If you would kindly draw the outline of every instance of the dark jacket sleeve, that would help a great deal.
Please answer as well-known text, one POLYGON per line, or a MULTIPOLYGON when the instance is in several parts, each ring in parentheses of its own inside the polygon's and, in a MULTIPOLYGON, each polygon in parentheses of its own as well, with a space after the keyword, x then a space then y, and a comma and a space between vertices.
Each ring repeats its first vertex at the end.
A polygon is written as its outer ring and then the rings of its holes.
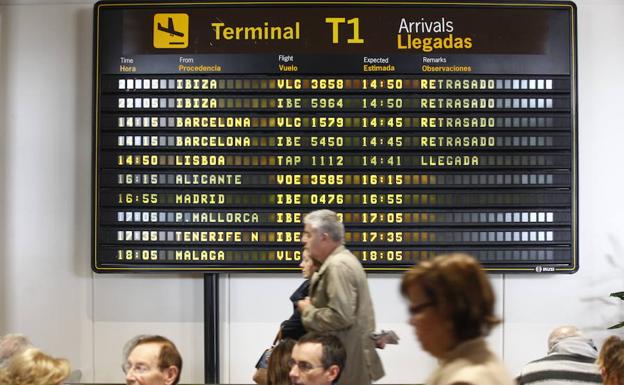
POLYGON ((306 279, 295 291, 290 297, 290 299, 293 305, 293 312, 289 319, 282 322, 281 326, 282 338, 289 338, 297 340, 306 333, 301 320, 301 315, 297 309, 296 302, 308 296, 310 281, 306 279))

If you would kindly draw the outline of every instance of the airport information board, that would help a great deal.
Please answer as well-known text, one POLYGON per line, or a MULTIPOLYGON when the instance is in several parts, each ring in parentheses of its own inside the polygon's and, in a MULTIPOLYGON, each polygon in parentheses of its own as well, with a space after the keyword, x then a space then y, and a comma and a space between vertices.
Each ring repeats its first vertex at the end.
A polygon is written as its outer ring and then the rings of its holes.
POLYGON ((346 227, 346 244, 370 271, 401 271, 419 261, 447 251, 465 251, 475 255, 492 272, 573 272, 578 269, 576 8, 573 3, 383 2, 334 3, 312 2, 245 3, 225 2, 101 2, 94 7, 93 231, 92 266, 95 272, 136 271, 295 271, 301 257, 302 215, 320 207, 338 211, 346 227))

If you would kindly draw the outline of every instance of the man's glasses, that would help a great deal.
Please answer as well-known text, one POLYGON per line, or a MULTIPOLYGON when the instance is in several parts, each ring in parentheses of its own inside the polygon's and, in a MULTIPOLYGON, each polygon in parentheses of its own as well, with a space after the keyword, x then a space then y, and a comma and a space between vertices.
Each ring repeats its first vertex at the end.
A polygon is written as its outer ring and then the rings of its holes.
POLYGON ((423 303, 416 305, 410 305, 409 308, 409 314, 413 316, 421 313, 429 307, 433 306, 435 303, 430 301, 428 302, 423 303))
POLYGON ((152 368, 146 365, 139 364, 135 365, 132 365, 128 363, 122 365, 122 370, 126 375, 132 372, 136 375, 142 375, 152 370, 152 368))
POLYGON ((304 361, 300 361, 298 362, 293 359, 289 359, 287 363, 289 368, 291 369, 296 366, 300 372, 301 372, 305 373, 317 368, 323 368, 322 364, 317 366, 311 364, 311 363, 304 361))

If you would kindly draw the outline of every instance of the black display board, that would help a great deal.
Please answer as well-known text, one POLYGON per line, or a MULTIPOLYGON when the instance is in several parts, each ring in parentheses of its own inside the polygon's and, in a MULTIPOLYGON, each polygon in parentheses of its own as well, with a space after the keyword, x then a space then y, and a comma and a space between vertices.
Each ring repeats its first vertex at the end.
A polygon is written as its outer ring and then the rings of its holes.
POLYGON ((317 3, 313 2, 245 3, 166 3, 98 2, 94 10, 93 270, 97 272, 134 271, 295 271, 301 257, 302 215, 319 207, 337 210, 346 226, 346 244, 370 271, 401 271, 419 261, 447 251, 466 251, 476 256, 488 270, 498 272, 575 272, 578 268, 576 8, 573 3, 462 3, 454 2, 317 3))

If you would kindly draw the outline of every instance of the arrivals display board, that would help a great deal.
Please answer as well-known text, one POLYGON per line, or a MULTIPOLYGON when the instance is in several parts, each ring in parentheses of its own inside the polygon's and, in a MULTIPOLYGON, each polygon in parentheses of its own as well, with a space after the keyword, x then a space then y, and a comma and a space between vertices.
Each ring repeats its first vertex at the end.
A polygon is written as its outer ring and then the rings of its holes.
POLYGON ((345 242, 368 271, 400 271, 437 254, 458 251, 470 252, 491 272, 575 272, 578 268, 578 187, 576 9, 573 3, 411 2, 102 2, 94 6, 93 184, 93 232, 92 265, 95 272, 140 271, 286 271, 299 269, 303 215, 319 207, 338 212, 346 228, 345 242))

